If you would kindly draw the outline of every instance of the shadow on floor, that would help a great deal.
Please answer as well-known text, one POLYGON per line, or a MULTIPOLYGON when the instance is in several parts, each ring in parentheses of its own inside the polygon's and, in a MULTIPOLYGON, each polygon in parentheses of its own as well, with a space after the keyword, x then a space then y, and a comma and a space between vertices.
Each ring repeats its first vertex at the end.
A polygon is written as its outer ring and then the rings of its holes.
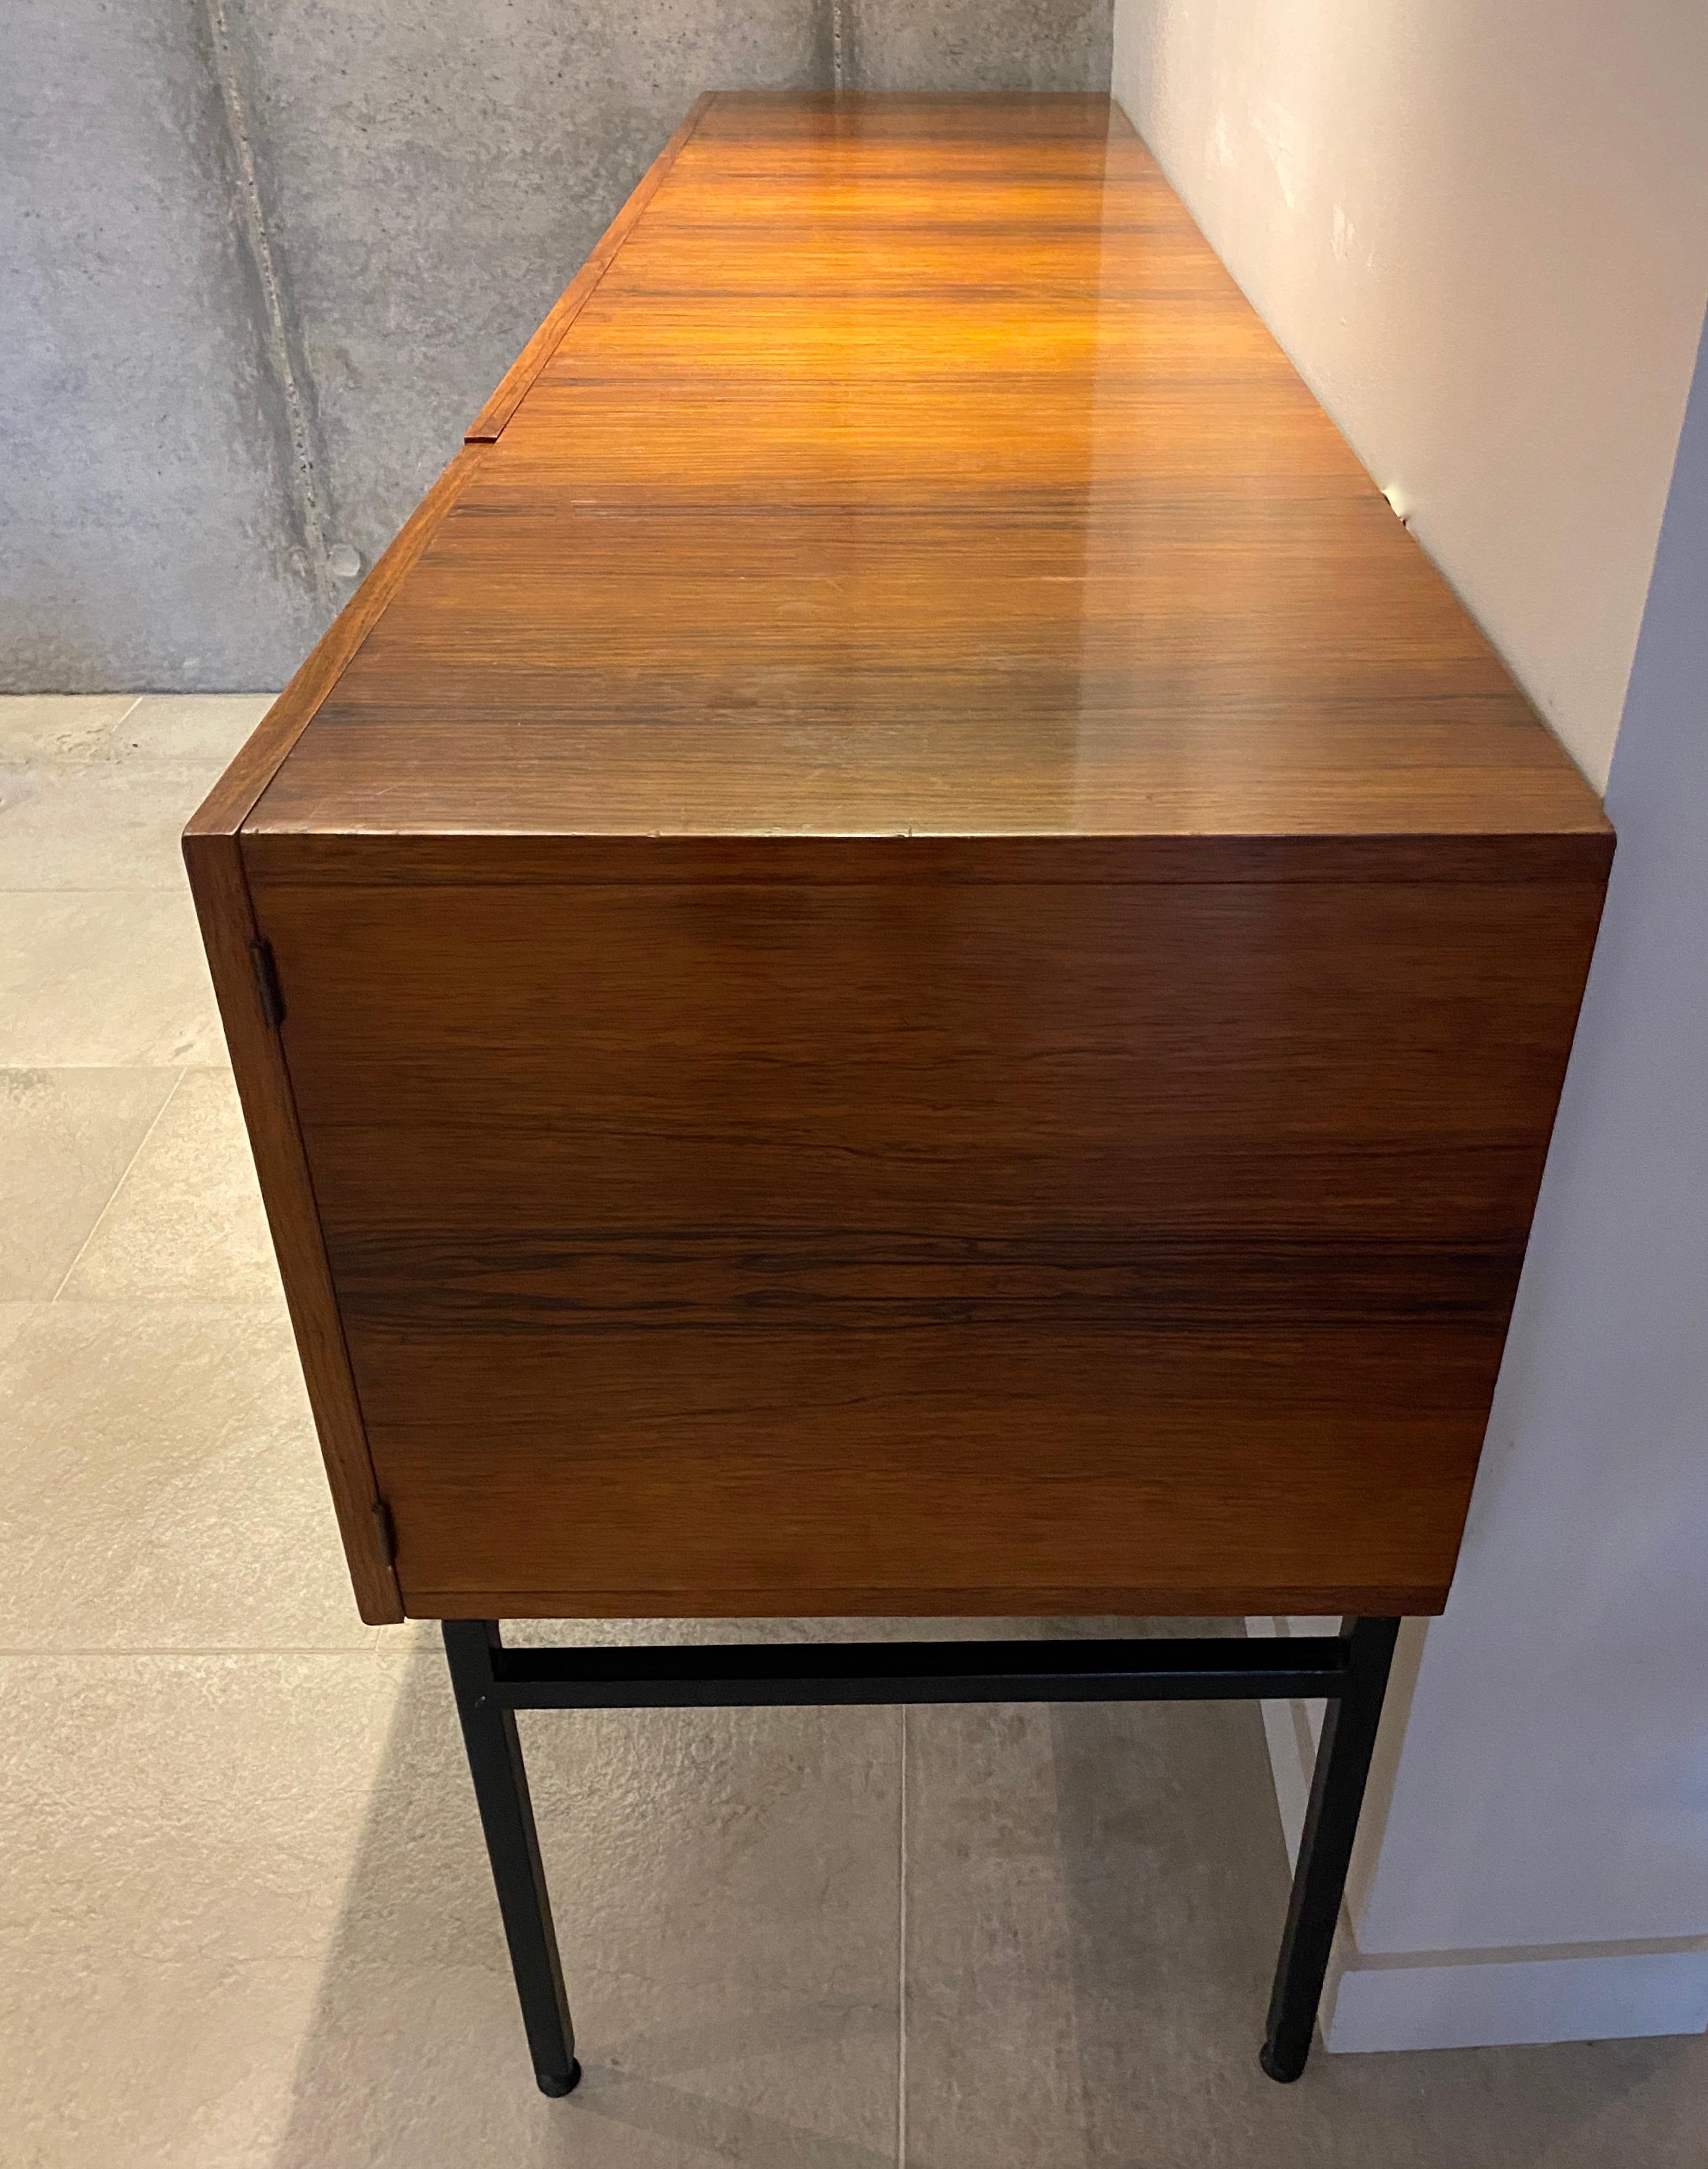
POLYGON ((1080 2090, 1077 2118, 1088 2162, 1157 2169, 1697 2169, 1708 2157, 1708 2042, 1692 2038, 1387 2054, 1328 2055, 1318 2043, 1303 2080, 1282 2088, 1264 2076, 1256 2063, 1286 1896, 1287 1872, 1258 1711, 1251 1705, 1170 1705, 1136 1711, 1086 1706, 1051 1712, 1063 1858, 1069 1890, 1080 2090))
MULTIPOLYGON (((393 1726, 273 2169, 674 2169, 722 2161, 752 2169, 880 2169, 897 2161, 902 1720, 895 1709, 554 1714, 524 1719, 525 1745, 587 2076, 568 2102, 534 2091, 443 1662, 432 1649, 383 1658, 400 1676, 393 1726)), ((1285 1865, 1257 1710, 1232 1704, 913 1712, 908 1720, 907 2169, 1687 2169, 1707 2161, 1708 2044, 1667 2040, 1381 2057, 1316 2057, 1299 2086, 1276 2088, 1255 2064, 1285 1894, 1285 1865)), ((998 1631, 1112 1633, 1123 1623, 1088 1622, 998 1631)))
POLYGON ((291 2121, 274 2157, 276 2169, 346 2169, 346 2165, 600 2164, 600 2169, 735 2160, 769 2169, 879 2169, 894 2160, 899 1753, 897 1713, 880 1710, 543 1713, 521 1721, 586 2076, 572 2101, 548 2102, 534 2087, 442 1657, 429 1649, 389 1659, 401 1677, 390 1736, 312 2024, 298 2060, 291 2121))

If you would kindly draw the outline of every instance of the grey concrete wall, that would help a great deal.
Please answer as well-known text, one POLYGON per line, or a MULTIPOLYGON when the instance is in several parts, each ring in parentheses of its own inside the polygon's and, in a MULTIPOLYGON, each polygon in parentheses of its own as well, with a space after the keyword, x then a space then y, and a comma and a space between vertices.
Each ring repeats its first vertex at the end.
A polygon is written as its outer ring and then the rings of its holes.
POLYGON ((269 687, 281 684, 354 584, 333 569, 348 551, 369 564, 459 443, 463 428, 699 91, 705 88, 1107 88, 1111 0, 11 0, 0 125, 0 687, 19 690, 269 687))

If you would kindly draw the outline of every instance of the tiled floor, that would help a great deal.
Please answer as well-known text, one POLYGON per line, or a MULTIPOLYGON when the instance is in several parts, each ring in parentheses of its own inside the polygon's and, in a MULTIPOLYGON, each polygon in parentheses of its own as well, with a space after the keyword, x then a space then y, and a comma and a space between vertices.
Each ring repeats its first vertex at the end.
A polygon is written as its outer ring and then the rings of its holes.
POLYGON ((0 1761, 0 2161, 8 2169, 668 2169, 724 2161, 750 2169, 1699 2169, 1708 2156, 1708 2048, 1678 2040, 1401 2057, 1318 2057, 1294 2089, 1263 2080, 1253 2056, 1285 1892, 1283 1855, 1255 1710, 1233 1707, 603 1715, 524 1720, 588 2078, 571 2101, 549 2103, 532 2088, 444 1681, 430 1632, 364 1628, 351 1608, 176 853, 177 829, 263 701, 119 698, 0 701, 0 1660, 7 1724, 0 1761))

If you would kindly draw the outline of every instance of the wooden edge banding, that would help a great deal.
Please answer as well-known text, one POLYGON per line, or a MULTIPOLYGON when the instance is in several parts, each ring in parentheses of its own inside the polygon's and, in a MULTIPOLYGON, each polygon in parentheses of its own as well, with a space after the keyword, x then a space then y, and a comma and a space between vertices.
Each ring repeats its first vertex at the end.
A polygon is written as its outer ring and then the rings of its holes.
POLYGON ((1354 1587, 1061 1589, 754 1590, 708 1591, 696 1596, 677 1590, 451 1591, 408 1588, 404 1601, 413 1618, 709 1618, 729 1621, 769 1617, 1065 1617, 1083 1616, 1113 1618, 1439 1615, 1449 1594, 1445 1585, 1354 1587))
POLYGON ((486 455, 482 446, 460 448, 190 819, 183 839, 186 866, 279 1265, 359 1610, 368 1623, 396 1623, 405 1615, 375 1512, 380 1496, 338 1312, 281 1042, 262 1013, 250 950, 258 933, 238 833, 290 749, 355 654, 486 455))
POLYGON ((185 830, 186 851, 191 838, 232 835, 241 828, 289 752, 359 648, 407 574, 423 552, 436 528, 486 456, 484 447, 464 445, 451 460, 192 817, 185 830))
POLYGON ((513 362, 465 434, 466 444, 488 444, 496 440, 588 301, 647 205, 718 94, 706 92, 700 96, 622 206, 584 263, 513 362))
POLYGON ((962 837, 556 835, 475 829, 465 834, 353 829, 337 834, 248 828, 244 835, 245 868, 257 893, 295 887, 637 886, 939 884, 1065 885, 1383 884, 1429 880, 1439 885, 1604 884, 1615 845, 1609 829, 1526 834, 1287 836, 1158 835, 1129 838, 971 835, 962 837), (494 853, 493 835, 503 834, 503 855, 494 853))
POLYGON ((184 839, 186 863, 309 1392, 359 1610, 369 1623, 396 1622, 405 1617, 396 1581, 385 1552, 375 1509, 380 1496, 339 1320, 280 1040, 263 1015, 250 952, 253 920, 236 834, 191 832, 184 839))

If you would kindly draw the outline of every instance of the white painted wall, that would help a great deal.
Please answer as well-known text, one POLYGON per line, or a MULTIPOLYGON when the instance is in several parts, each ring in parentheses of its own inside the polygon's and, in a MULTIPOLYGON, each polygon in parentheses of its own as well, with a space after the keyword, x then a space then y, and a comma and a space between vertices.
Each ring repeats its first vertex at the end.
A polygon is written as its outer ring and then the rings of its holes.
POLYGON ((1338 2048, 1438 2045, 1702 2030, 1708 2023, 1708 338, 1704 338, 1607 799, 1620 845, 1495 1404, 1459 1575, 1446 1614, 1428 1628, 1378 1844, 1362 1864, 1329 2044, 1338 2048))
POLYGON ((1708 8, 1700 0, 1116 0, 1114 90, 1201 226, 1381 485, 1399 489, 1411 525, 1598 789, 1606 780, 1708 285, 1708 8))
MULTIPOLYGON (((1444 1618, 1407 1634, 1354 1875, 1325 2028, 1332 2049, 1446 2046, 1701 2030, 1708 2022, 1708 346, 1696 361, 1708 282, 1708 6, 1677 0, 1116 0, 1115 90, 1255 305, 1594 782, 1605 783, 1620 846, 1454 1592, 1444 1618)), ((1295 1840, 1312 1735, 1305 1711, 1269 1713, 1282 1820, 1295 1840)), ((1250 1622, 1253 1631, 1311 1631, 1316 1623, 1250 1622)))

